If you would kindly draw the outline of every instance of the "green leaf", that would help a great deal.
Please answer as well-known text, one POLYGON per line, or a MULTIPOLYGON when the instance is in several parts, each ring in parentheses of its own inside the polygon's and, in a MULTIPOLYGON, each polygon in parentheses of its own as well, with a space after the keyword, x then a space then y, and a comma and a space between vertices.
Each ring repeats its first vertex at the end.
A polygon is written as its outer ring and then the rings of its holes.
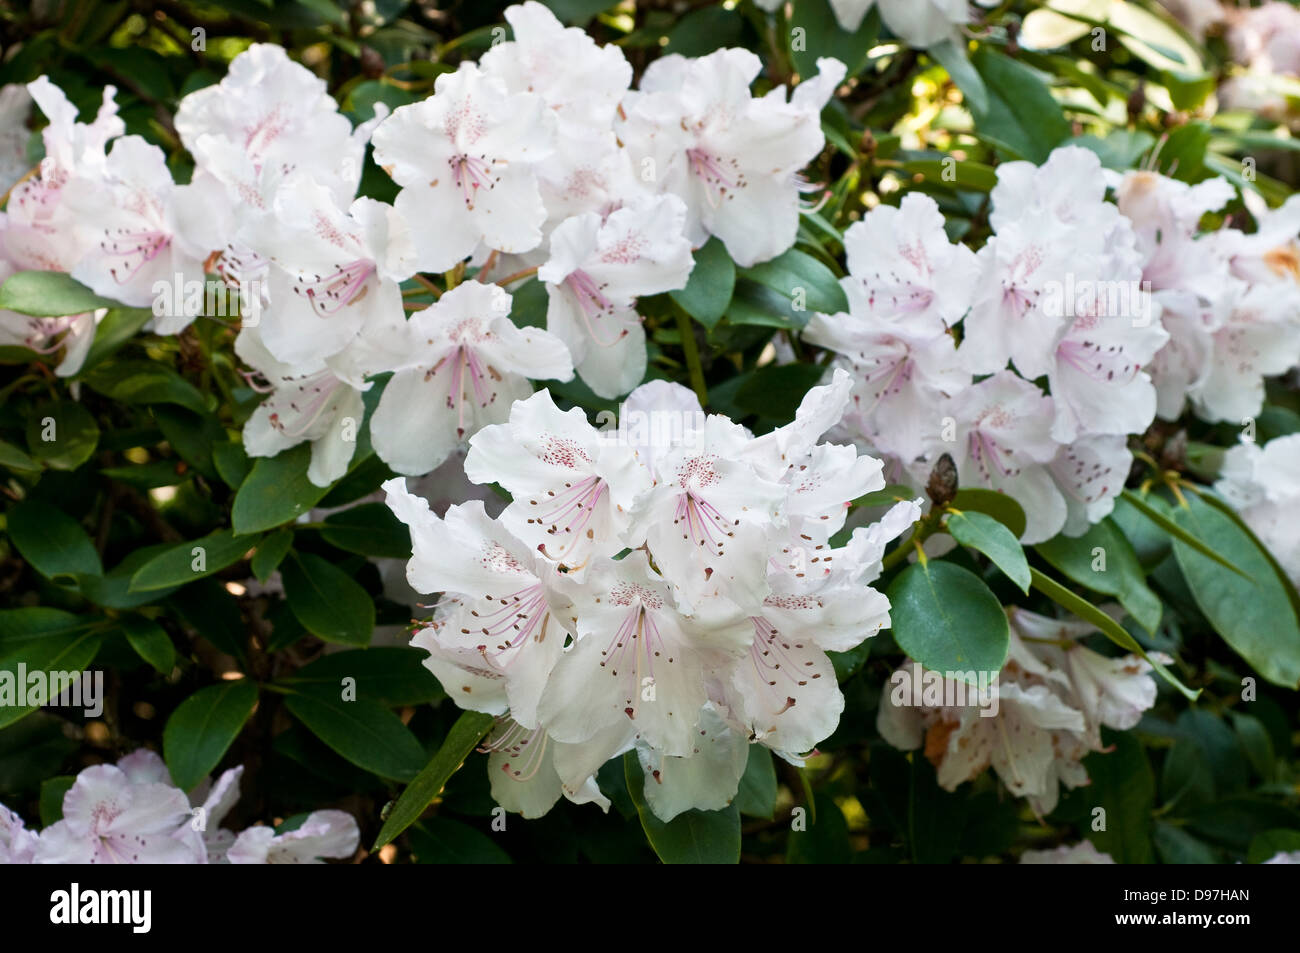
POLYGON ((1166 864, 1214 864, 1222 862, 1214 848, 1197 839, 1180 827, 1164 821, 1157 821, 1152 828, 1152 840, 1162 862, 1166 864))
MULTIPOLYGON (((102 639, 98 632, 84 629, 60 634, 47 634, 15 643, 6 640, 0 665, 0 672, 6 672, 10 675, 6 681, 11 685, 18 685, 18 665, 24 664, 28 677, 37 672, 47 673, 47 680, 84 671, 96 657, 102 639)), ((0 729, 15 722, 36 710, 37 705, 0 704, 0 729)), ((66 681, 56 685, 50 682, 51 691, 56 692, 66 681)))
POLYGON ((428 762, 393 805, 372 849, 376 851, 392 841, 418 819, 423 812, 442 791, 447 782, 460 767, 494 723, 494 716, 478 712, 464 711, 453 725, 436 754, 428 762))
POLYGON ((129 590, 136 592, 173 588, 213 574, 238 562, 259 541, 253 536, 235 536, 231 530, 221 530, 200 539, 178 544, 151 559, 134 573, 129 590))
POLYGON ((325 541, 343 550, 369 556, 408 559, 412 553, 410 533, 408 527, 398 519, 384 503, 375 502, 362 504, 326 517, 320 532, 325 541))
POLYGON ((1193 535, 1159 510, 1148 500, 1130 490, 1124 489, 1120 497, 1154 524, 1176 539, 1205 557, 1211 559, 1240 576, 1248 578, 1248 574, 1218 553, 1210 546, 1193 535))
POLYGON ((867 65, 869 51, 875 44, 880 25, 880 17, 876 10, 871 10, 863 19, 857 30, 851 33, 840 28, 835 14, 827 0, 799 0, 793 7, 790 23, 791 57, 801 77, 811 77, 817 73, 816 60, 821 57, 835 57, 847 66, 847 77, 855 77, 867 65), (802 41, 795 44, 796 37, 802 41))
POLYGON ((375 606, 369 594, 349 575, 319 556, 305 553, 292 553, 280 567, 287 601, 294 615, 308 631, 326 641, 361 646, 368 644, 375 626, 375 606))
POLYGON ((207 687, 193 694, 179 705, 168 720, 163 733, 164 758, 175 786, 185 791, 191 791, 217 766, 251 715, 257 702, 258 691, 255 683, 248 679, 239 679, 207 687))
POLYGON ((74 401, 59 401, 40 405, 28 415, 26 432, 28 447, 34 459, 58 470, 75 470, 90 458, 98 444, 100 431, 92 415, 83 405, 74 401))
POLYGON ((202 394, 191 384, 173 370, 155 361, 140 359, 107 362, 92 369, 81 378, 88 387, 111 399, 131 404, 151 404, 166 403, 175 404, 200 414, 207 414, 207 408, 202 394))
POLYGON ((1033 587, 1065 609, 1094 626, 1119 646, 1142 657, 1152 665, 1153 669, 1188 699, 1193 700, 1200 695, 1200 689, 1193 691, 1185 685, 1162 663, 1148 656, 1146 652, 1127 630, 1099 608, 1035 569, 1030 568, 1033 587))
POLYGON ((41 784, 39 798, 39 810, 42 827, 47 827, 63 819, 63 799, 67 792, 75 782, 75 777, 64 775, 45 779, 41 784))
POLYGON ((917 495, 911 487, 903 484, 889 484, 881 489, 867 494, 855 500, 851 504, 854 508, 861 507, 890 506, 897 502, 915 499, 917 495))
POLYGON ((796 248, 792 248, 773 259, 740 271, 740 275, 770 289, 790 300, 795 311, 806 311, 833 314, 848 311, 848 301, 834 273, 819 260, 796 248))
POLYGON ((162 675, 168 675, 175 666, 175 649, 171 639, 166 632, 157 622, 137 614, 123 615, 116 620, 114 629, 121 632, 140 657, 162 675))
POLYGON ((1073 538, 1061 535, 1035 546, 1036 551, 1058 570, 1073 581, 1095 592, 1115 597, 1134 619, 1149 633, 1154 633, 1159 626, 1162 613, 1162 602, 1146 584, 1144 572, 1132 547, 1111 519, 1107 518, 1092 525, 1084 535, 1073 538))
POLYGON ((1071 135, 1072 129, 1061 108, 1037 72, 981 43, 971 60, 983 80, 988 93, 988 108, 983 110, 972 109, 977 133, 1014 156, 1042 164, 1055 147, 1071 135))
POLYGON ((815 796, 816 809, 812 817, 805 818, 806 824, 803 830, 790 830, 786 862, 792 864, 845 864, 852 860, 852 848, 849 842, 848 826, 840 809, 829 795, 819 791, 815 796))
POLYGON ((9 276, 0 287, 0 310, 9 310, 32 316, 51 317, 71 316, 104 308, 119 308, 121 303, 97 295, 66 273, 51 271, 19 271, 9 276))
POLYGON ((308 480, 307 471, 311 454, 310 444, 302 444, 272 457, 257 459, 248 475, 239 487, 232 510, 232 525, 236 533, 249 534, 275 528, 296 518, 309 510, 326 495, 330 487, 317 487, 308 480))
POLYGON ((1009 624, 999 601, 978 576, 950 562, 932 560, 909 565, 893 581, 886 592, 890 602, 893 637, 900 648, 925 668, 938 673, 961 673, 961 677, 973 685, 978 673, 1001 671, 1009 646, 1009 624))
POLYGON ((1257 834, 1251 839, 1247 853, 1247 863, 1256 864, 1264 863, 1279 853, 1288 853, 1300 851, 1300 830, 1282 829, 1270 829, 1257 834))
POLYGON ((8 469, 23 472, 37 472, 42 468, 34 459, 14 445, 4 441, 0 441, 0 465, 8 469))
POLYGON ((58 577, 74 577, 80 574, 96 576, 102 574, 102 564, 92 541, 78 522, 55 507, 43 502, 27 500, 14 504, 7 513, 7 532, 18 551, 35 570, 47 578, 58 581, 58 577))
POLYGON ((1030 582, 1029 565, 1019 541, 1009 529, 992 517, 976 511, 967 512, 951 511, 946 519, 945 528, 955 540, 984 554, 1024 592, 1028 593, 1030 582))
POLYGON ((358 698, 390 706, 418 705, 435 701, 445 696, 441 686, 423 662, 427 655, 423 650, 404 646, 391 646, 341 651, 324 655, 293 673, 283 683, 296 689, 314 694, 326 693, 338 697, 344 689, 344 679, 351 678, 358 698))
POLYGON ((346 760, 381 777, 408 782, 418 774, 424 761, 424 750, 414 735, 395 714, 377 703, 364 700, 343 701, 339 693, 290 694, 285 699, 285 707, 322 741, 346 760))
POLYGON ((1247 572, 1247 578, 1223 572, 1216 563, 1176 538, 1173 552, 1198 607, 1224 640, 1268 681, 1291 688, 1300 687, 1300 624, 1288 593, 1278 578, 1272 563, 1255 541, 1223 512, 1196 496, 1190 496, 1186 507, 1175 510, 1175 519, 1183 527, 1247 572))
POLYGON ((950 39, 928 47, 926 52, 945 70, 959 89, 972 112, 986 114, 989 109, 989 99, 988 92, 980 75, 971 64, 964 41, 960 44, 950 39))
POLYGON ((81 594, 87 599, 101 607, 117 609, 128 609, 154 602, 169 594, 170 590, 159 591, 133 592, 130 588, 131 580, 137 570, 155 556, 170 549, 170 544, 163 543, 134 549, 117 565, 101 576, 93 575, 78 575, 78 583, 81 594))
POLYGON ((63 610, 46 607, 34 606, 0 610, 0 658, 7 658, 28 642, 44 639, 49 636, 68 635, 88 630, 102 622, 99 618, 77 615, 63 610))
POLYGON ((252 466, 242 444, 231 442, 217 442, 212 445, 211 450, 214 467, 221 478, 231 489, 238 489, 248 474, 252 466))
POLYGON ((1100 831, 1089 830, 1087 835, 1099 851, 1109 854, 1117 864, 1151 863, 1153 859, 1151 836, 1151 814, 1154 808, 1155 786, 1152 769, 1141 744, 1131 732, 1118 732, 1103 728, 1103 738, 1109 751, 1091 753, 1083 761, 1090 780, 1089 803, 1105 810, 1105 829, 1100 831))
POLYGON ((1008 495, 997 491, 977 487, 973 488, 960 488, 950 504, 953 508, 963 511, 974 511, 983 513, 993 517, 1007 527, 1018 540, 1023 535, 1026 523, 1024 511, 1016 500, 1008 495))
POLYGON ((782 294, 758 282, 743 277, 738 279, 726 315, 728 321, 734 325, 769 327, 784 329, 802 329, 810 319, 812 312, 808 310, 796 311, 791 300, 782 294))
POLYGON ((629 793, 635 805, 648 841, 659 857, 665 864, 738 864, 741 846, 740 812, 734 801, 726 810, 710 811, 689 810, 678 815, 670 822, 663 822, 651 811, 644 797, 644 774, 635 751, 628 751, 624 757, 624 770, 629 793))
POLYGON ((262 538, 252 556, 250 562, 250 568, 255 578, 264 583, 278 567, 290 550, 294 540, 294 531, 286 527, 269 534, 262 538))
POLYGON ((933 184, 941 184, 978 192, 991 192, 997 183, 997 172, 992 166, 972 161, 958 161, 950 157, 939 160, 920 159, 902 161, 902 170, 910 175, 920 175, 933 184))
POLYGON ((418 864, 512 864, 508 854, 487 835, 465 824, 446 818, 434 817, 412 826, 409 836, 413 853, 418 864))
POLYGON ((1265 545, 1231 505, 1210 492, 1201 492, 1199 498, 1233 521, 1241 531, 1255 543, 1257 549, 1269 562, 1279 583, 1287 593, 1297 617, 1300 618, 1300 594, 1287 571, 1280 565, 1270 549, 1265 545))
POLYGON ((694 267, 684 288, 670 292, 671 298, 693 318, 707 328, 712 329, 726 312, 731 300, 736 278, 736 269, 722 242, 716 238, 711 239, 694 252, 694 267))
POLYGON ((736 407, 748 414, 753 414, 785 423, 793 419, 796 411, 809 389, 821 381, 825 373, 824 369, 816 365, 795 363, 779 365, 768 365, 753 371, 735 392, 734 400, 736 407))
POLYGON ((746 769, 740 780, 737 795, 734 802, 741 814, 770 820, 774 816, 777 793, 777 779, 770 749, 760 744, 750 744, 746 769))

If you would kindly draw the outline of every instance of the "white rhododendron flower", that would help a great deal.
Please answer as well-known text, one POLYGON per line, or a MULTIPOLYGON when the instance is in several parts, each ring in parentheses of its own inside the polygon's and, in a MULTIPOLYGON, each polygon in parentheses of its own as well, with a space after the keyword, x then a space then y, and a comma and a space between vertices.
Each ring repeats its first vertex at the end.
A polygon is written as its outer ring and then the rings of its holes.
POLYGON ((39 843, 37 834, 27 829, 20 817, 0 804, 0 865, 33 863, 36 850, 39 843))
POLYGON ((1300 585, 1300 535, 1294 530, 1294 513, 1300 502, 1300 433, 1274 438, 1263 446, 1253 442, 1243 442, 1230 449, 1225 456, 1220 478, 1214 488, 1238 512, 1249 527, 1264 543, 1296 585, 1300 585))
POLYGON ((180 835, 191 815, 189 801, 180 790, 163 781, 134 780, 118 765, 96 765, 82 771, 63 799, 63 819, 42 831, 34 859, 35 863, 117 864, 151 863, 178 864, 199 862, 202 856, 193 844, 180 835))
POLYGON ((915 679, 917 663, 909 662, 902 667, 908 678, 893 679, 882 695, 877 724, 883 738, 899 750, 921 749, 935 765, 940 786, 951 792, 991 766, 1011 794, 1026 798, 1039 815, 1050 813, 1058 801, 1060 786, 1076 788, 1089 782, 1081 761, 1089 752, 1104 751, 1100 728, 1130 729, 1155 702, 1156 688, 1149 663, 1135 656, 1116 658, 1099 655, 1077 641, 1098 630, 1082 620, 1057 620, 1012 607, 1009 656, 1003 668, 985 694, 954 685, 940 673, 924 673, 945 688, 934 697, 913 697, 907 686, 924 682, 915 679), (955 699, 967 699, 967 704, 950 704, 955 699))
POLYGON ((1089 841, 1084 840, 1074 845, 1064 845, 1048 850, 1025 850, 1018 861, 1022 864, 1112 864, 1116 863, 1108 854, 1101 852, 1089 841))
MULTIPOLYGON (((100 295, 137 307, 147 307, 155 300, 157 282, 171 283, 179 275, 182 281, 202 281, 204 251, 183 238, 179 207, 173 202, 174 186, 162 150, 137 136, 124 136, 114 141, 101 174, 93 178, 74 177, 63 190, 63 201, 81 219, 81 228, 90 234, 87 250, 70 273, 100 295)), ((188 322, 175 319, 155 321, 157 333, 176 333, 188 322)))
POLYGON ((0 864, 128 864, 321 863, 320 858, 349 858, 356 852, 360 835, 355 819, 347 812, 335 810, 314 811, 296 830, 277 835, 271 827, 253 826, 240 834, 220 826, 239 799, 242 765, 226 770, 215 781, 206 778, 189 796, 175 786, 162 757, 142 747, 119 760, 116 765, 99 764, 82 770, 62 799, 62 819, 37 832, 27 830, 19 817, 0 804, 0 864))
POLYGON ((558 337, 541 329, 517 327, 510 319, 511 296, 499 287, 468 281, 446 293, 432 307, 413 313, 399 333, 403 355, 384 391, 370 423, 376 453, 397 472, 416 476, 430 471, 482 426, 505 421, 512 402, 533 392, 528 379, 571 380, 574 370, 568 350, 558 337))
POLYGON ((305 176, 294 175, 276 193, 271 212, 251 219, 244 229, 247 246, 271 265, 267 290, 274 307, 261 329, 262 340, 276 358, 289 364, 306 363, 335 355, 366 329, 392 323, 403 312, 399 282, 413 275, 415 252, 407 224, 390 205, 360 197, 347 210, 338 206, 328 190, 305 176))
POLYGON ((799 184, 795 177, 821 150, 825 140, 819 124, 820 110, 846 72, 843 64, 830 58, 818 61, 825 82, 813 81, 821 96, 796 96, 788 102, 783 87, 757 99, 748 88, 763 68, 759 58, 745 49, 721 49, 697 60, 669 54, 654 61, 643 76, 638 92, 629 95, 620 135, 632 154, 638 176, 653 187, 679 196, 687 204, 687 237, 697 247, 716 234, 738 265, 747 266, 775 257, 794 243, 799 217, 799 184))
POLYGON ((840 370, 831 385, 810 390, 791 424, 758 437, 721 415, 705 415, 690 390, 663 381, 648 383, 629 394, 618 429, 596 432, 577 408, 561 413, 547 391, 515 402, 508 420, 474 435, 465 468, 475 482, 500 482, 515 497, 499 519, 490 519, 479 502, 450 507, 440 520, 397 480, 385 484, 390 507, 411 529, 414 550, 407 577, 417 592, 441 594, 433 617, 412 640, 459 706, 500 716, 488 743, 497 802, 535 817, 560 798, 607 805, 591 778, 609 760, 633 749, 646 769, 646 802, 665 821, 690 808, 717 809, 733 799, 752 742, 762 743, 796 764, 835 729, 844 705, 828 653, 848 651, 889 624, 888 599, 871 588, 887 544, 911 526, 921 512, 915 502, 898 503, 879 523, 857 528, 844 545, 832 546, 851 501, 884 485, 880 462, 847 447, 818 442, 850 401, 850 376, 840 370), (510 779, 529 786, 523 793, 507 794, 510 779))
POLYGON ((433 97, 398 109, 373 134, 375 160, 403 187, 394 206, 407 219, 414 238, 419 269, 443 272, 471 254, 480 243, 501 252, 520 253, 536 247, 542 239, 541 227, 546 217, 534 165, 554 151, 557 120, 542 98, 527 92, 510 92, 501 80, 468 62, 455 72, 438 76, 433 97))
POLYGON ((674 195, 643 198, 616 211, 604 219, 591 212, 565 220, 550 235, 550 257, 537 273, 548 292, 547 328, 567 345, 579 375, 598 396, 611 397, 626 393, 645 378, 645 334, 635 307, 635 298, 683 287, 693 266, 690 245, 683 233, 686 215, 685 205, 674 195))
POLYGON ((350 857, 355 853, 359 839, 359 831, 355 819, 347 812, 335 810, 323 810, 310 813, 298 828, 278 835, 273 828, 261 825, 248 828, 237 836, 227 852, 227 861, 232 864, 321 864, 324 858, 338 859, 350 857))

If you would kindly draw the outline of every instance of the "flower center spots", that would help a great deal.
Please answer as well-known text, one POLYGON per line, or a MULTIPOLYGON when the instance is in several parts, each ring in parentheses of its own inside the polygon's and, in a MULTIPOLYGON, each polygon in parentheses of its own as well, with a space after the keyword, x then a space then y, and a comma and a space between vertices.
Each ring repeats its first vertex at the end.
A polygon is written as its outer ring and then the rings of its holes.
POLYGON ((171 242, 170 236, 160 231, 136 231, 121 228, 106 230, 105 237, 100 244, 102 251, 111 257, 119 259, 118 263, 110 267, 110 274, 117 283, 123 284, 134 278, 144 266, 155 259, 171 242))
MULTIPOLYGON (((546 496, 529 500, 533 515, 528 518, 528 523, 547 527, 546 532, 555 538, 558 548, 552 549, 551 544, 543 543, 538 548, 544 557, 561 563, 584 538, 590 540, 594 538, 594 529, 589 526, 595 509, 608 490, 607 484, 600 477, 590 476, 577 483, 565 483, 563 491, 548 491, 546 496)), ((581 568, 583 564, 567 567, 571 569, 581 568)), ((590 461, 582 454, 584 460, 590 461)))
POLYGON ((499 173, 493 168, 498 165, 505 165, 505 161, 497 159, 489 160, 484 156, 459 155, 449 160, 453 182, 462 193, 467 210, 474 210, 479 189, 489 190, 493 188, 499 179, 499 173))
POLYGON ((328 371, 322 371, 302 379, 298 386, 301 392, 297 398, 287 404, 294 417, 287 422, 277 410, 269 415, 269 423, 284 435, 293 438, 303 437, 324 414, 341 382, 328 371))
POLYGON ((807 685, 810 680, 820 678, 820 674, 804 671, 812 665, 812 660, 808 659, 801 663, 794 653, 804 651, 804 644, 787 640, 772 623, 763 617, 750 617, 756 636, 750 647, 750 657, 759 683, 780 706, 775 714, 781 714, 795 706, 798 689, 807 685))
MULTIPOLYGON (((474 348, 462 343, 425 374, 427 378, 435 377, 450 362, 451 383, 446 401, 448 409, 455 409, 457 413, 457 433, 458 439, 463 437, 466 431, 465 404, 471 401, 483 409, 494 403, 498 395, 492 386, 502 379, 500 373, 494 368, 481 362, 474 348)), ((466 322, 452 333, 452 338, 457 340, 466 322)))
POLYGON ((502 770, 512 780, 523 782, 530 780, 535 776, 543 763, 548 737, 543 728, 527 729, 511 720, 503 727, 498 727, 489 738, 478 750, 483 753, 500 753, 507 759, 502 763, 502 770))
POLYGON ((994 470, 1003 477, 1011 477, 1019 474, 1020 468, 1014 466, 1014 452, 1009 448, 1003 446, 991 435, 977 427, 968 435, 968 451, 971 459, 975 464, 986 483, 991 483, 994 470))
POLYGON ((721 201, 733 198, 737 191, 747 186, 747 182, 735 159, 724 159, 701 148, 695 147, 687 150, 686 154, 691 172, 698 178, 705 188, 706 197, 712 207, 716 207, 721 201))
POLYGON ((725 541, 734 535, 733 526, 738 524, 739 520, 729 521, 713 505, 690 492, 680 494, 673 524, 681 527, 683 539, 689 540, 702 547, 706 547, 718 557, 724 556, 725 541))
POLYGON ((1081 340, 1066 338, 1057 348, 1057 359, 1071 366, 1087 376, 1099 381, 1126 383, 1135 378, 1140 366, 1128 361, 1122 345, 1105 346, 1086 339, 1081 340))
MULTIPOLYGON (((483 611, 471 610, 470 615, 481 625, 477 632, 467 627, 461 629, 461 635, 482 635, 486 640, 475 646, 489 664, 505 670, 518 656, 518 652, 503 661, 500 657, 523 647, 530 639, 540 644, 547 637, 550 621, 549 608, 542 585, 538 583, 501 598, 488 597, 491 604, 500 603, 500 607, 483 611)), ((514 560, 507 552, 504 557, 514 560)))
POLYGON ((654 684, 656 663, 671 665, 676 661, 663 639, 652 614, 648 609, 662 607, 662 602, 657 595, 638 585, 629 583, 618 583, 610 595, 615 604, 631 605, 630 610, 603 651, 600 666, 616 679, 621 677, 625 681, 624 713, 635 722, 642 698, 642 684, 654 684))
POLYGON ((614 305, 604 293, 605 284, 598 285, 588 273, 579 269, 567 276, 564 283, 576 300, 583 318, 584 325, 595 342, 602 347, 611 346, 628 333, 626 328, 621 329, 614 337, 602 336, 597 327, 597 322, 603 318, 611 317, 615 310, 614 305))
POLYGON ((327 317, 362 299, 368 291, 367 281, 376 271, 375 263, 363 260, 358 260, 341 266, 323 276, 318 274, 311 277, 300 275, 294 287, 295 293, 307 299, 318 316, 327 317))

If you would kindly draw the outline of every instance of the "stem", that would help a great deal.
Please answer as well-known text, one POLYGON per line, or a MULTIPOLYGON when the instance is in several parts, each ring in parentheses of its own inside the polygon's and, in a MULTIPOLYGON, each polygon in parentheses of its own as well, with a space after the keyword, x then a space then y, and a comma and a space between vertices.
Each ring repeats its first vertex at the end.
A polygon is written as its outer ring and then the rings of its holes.
POLYGON ((533 266, 533 267, 521 270, 496 281, 496 284, 503 287, 519 280, 535 275, 541 266, 533 266))
POLYGON ((707 406, 708 394, 694 332, 692 320, 683 309, 675 308, 677 324, 680 334, 691 386, 700 402, 702 408, 707 406))

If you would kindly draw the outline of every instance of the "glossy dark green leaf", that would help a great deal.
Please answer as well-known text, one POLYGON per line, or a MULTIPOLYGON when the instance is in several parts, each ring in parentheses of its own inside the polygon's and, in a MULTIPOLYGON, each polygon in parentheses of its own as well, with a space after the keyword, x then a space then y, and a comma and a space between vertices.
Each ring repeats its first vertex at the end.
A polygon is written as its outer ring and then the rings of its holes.
POLYGON ((259 540, 254 536, 235 536, 231 530, 220 530, 203 538, 178 544, 151 559, 137 570, 131 580, 131 591, 138 592, 174 588, 213 574, 238 562, 259 540))
POLYGON ((917 563, 907 566, 888 587, 893 637, 901 649, 925 668, 940 673, 965 673, 969 682, 980 672, 999 672, 1006 658, 1009 645, 1009 625, 1001 604, 981 579, 969 571, 950 562, 931 560, 925 564, 917 563))
POLYGON ((66 273, 51 271, 20 271, 12 274, 0 285, 0 310, 8 310, 34 316, 55 317, 80 314, 104 308, 120 308, 120 303, 96 294, 66 273))
POLYGON ((1113 521, 1107 518, 1090 526, 1086 533, 1078 537, 1058 536, 1035 547, 1036 551, 1060 572, 1075 582, 1095 592, 1115 597, 1134 619, 1149 633, 1154 633, 1159 625, 1162 613, 1162 603, 1146 584, 1144 572, 1132 547, 1113 521))
POLYGON ((65 400, 39 405, 28 415, 26 432, 28 447, 33 458, 57 470, 74 470, 90 458, 100 438, 100 430, 90 412, 78 402, 65 400))
POLYGON ((949 513, 944 526, 948 532, 957 542, 975 549, 986 556, 1023 591, 1027 594, 1030 584, 1029 566, 1023 550, 1017 538, 1001 523, 992 517, 977 511, 949 513))
POLYGON ((186 791, 193 789, 217 766, 254 710, 258 693, 256 684, 247 678, 225 682, 202 689, 185 699, 168 719, 163 736, 164 758, 175 786, 186 791))
POLYGON ((1173 551, 1198 607, 1226 642, 1268 681, 1291 688, 1300 687, 1300 625, 1288 593, 1277 577, 1272 564, 1253 539, 1228 516, 1199 498, 1190 495, 1186 506, 1174 510, 1174 520, 1183 528, 1247 573, 1248 579, 1225 571, 1215 562, 1176 538, 1173 551))
POLYGON ((670 292, 670 296, 693 318, 708 328, 713 328, 725 313, 731 300, 736 276, 736 269, 722 242, 716 238, 712 238, 694 252, 695 263, 685 288, 670 292))
POLYGON ((418 774, 425 760, 424 751, 415 737, 396 715, 377 703, 364 700, 343 701, 337 694, 313 693, 296 693, 285 697, 285 707, 322 741, 346 760, 379 776, 400 781, 409 781, 418 774))
POLYGON ((63 579, 81 574, 98 575, 102 574, 102 564, 92 541, 79 523, 56 507, 43 502, 29 500, 14 504, 7 512, 7 533, 22 557, 40 574, 51 579, 63 579))
POLYGON ((319 556, 306 553, 291 553, 280 566, 286 598, 295 616, 309 632, 327 641, 362 646, 369 643, 375 624, 375 606, 369 594, 349 575, 319 556))
POLYGON ((232 525, 236 533, 249 534, 275 528, 296 518, 309 510, 326 495, 329 488, 316 486, 308 480, 307 473, 311 452, 310 445, 302 444, 272 457, 257 459, 248 475, 239 487, 232 511, 232 525))
POLYGON ((393 840, 419 818, 440 792, 495 722, 494 716, 465 710, 454 724, 437 752, 424 766, 391 808, 372 849, 376 851, 393 840))

